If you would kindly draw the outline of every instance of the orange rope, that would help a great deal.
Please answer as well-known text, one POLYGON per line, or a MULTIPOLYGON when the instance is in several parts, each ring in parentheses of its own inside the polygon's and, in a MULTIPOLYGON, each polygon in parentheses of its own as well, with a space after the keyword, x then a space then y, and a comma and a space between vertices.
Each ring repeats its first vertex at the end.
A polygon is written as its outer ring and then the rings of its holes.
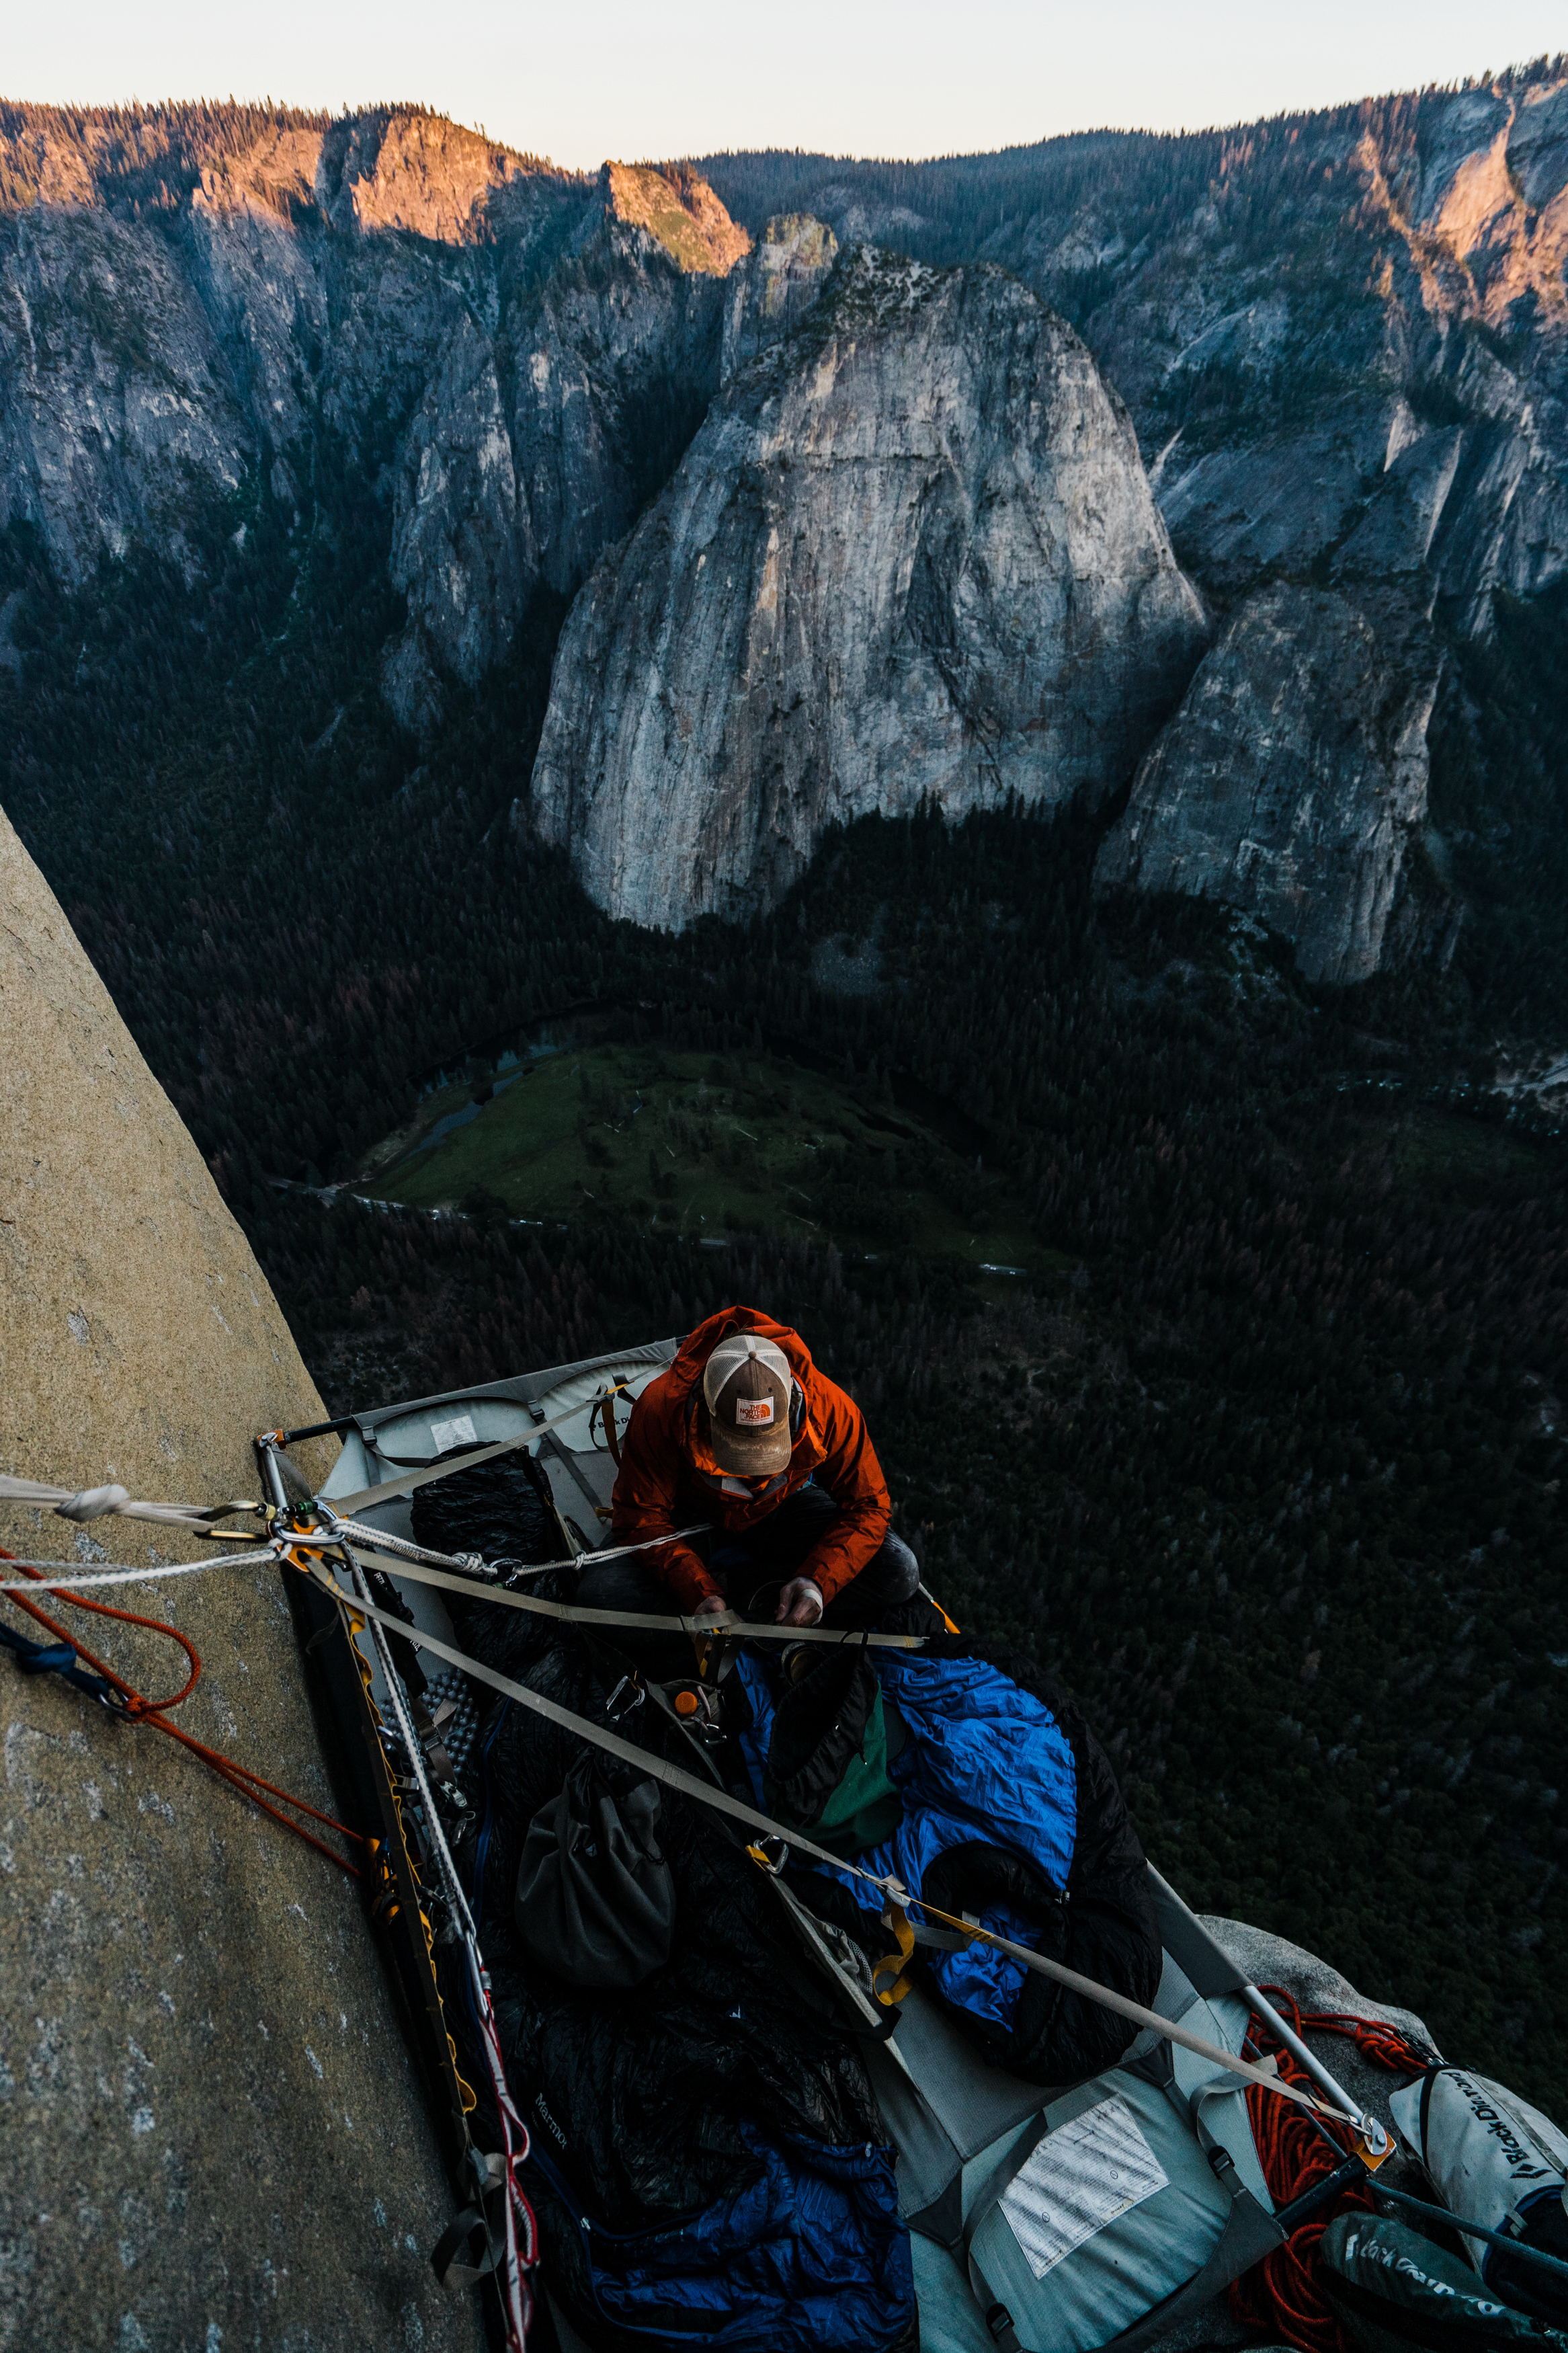
MULTIPOLYGON (((1319 2242, 1335 2212, 1373 2207, 1367 2191, 1352 2183, 1326 2211, 1300 2226, 1283 2245, 1230 2285, 1231 2315, 1240 2323, 1283 2337, 1304 2353, 1359 2353, 1355 2341, 1338 2327, 1314 2276, 1319 2242)), ((1249 2120, 1268 2186, 1276 2207, 1286 2205, 1328 2177, 1352 2148, 1348 2134, 1326 2121, 1318 2128, 1300 2108, 1251 2088, 1246 2094, 1249 2120), (1322 2135, 1331 2133, 1337 2148, 1322 2135)), ((1346 2035, 1373 2062, 1394 2072, 1418 2073, 1429 2060, 1393 2026, 1342 2013, 1302 2014, 1294 1998, 1278 1988, 1259 1988, 1300 2037, 1308 2028, 1346 2035)), ((1284 2080, 1313 2089, 1307 2072, 1254 2012, 1247 2043, 1272 2052, 1284 2080)))
MULTIPOLYGON (((353 1877, 362 1877, 360 1869, 258 1793, 263 1790, 287 1806, 331 1828, 353 1844, 363 1844, 362 1835, 165 1720, 167 1712, 180 1704, 195 1688, 202 1672, 202 1661, 193 1643, 173 1625, 91 1600, 81 1594, 60 1593, 57 1598, 86 1610, 139 1627, 174 1641, 185 1653, 191 1667, 183 1688, 168 1698, 149 1701, 76 1637, 26 1597, 13 1593, 7 1598, 63 1642, 118 1693, 132 1721, 145 1723, 168 1735, 204 1761, 252 1803, 353 1877)), ((0 1546, 0 1559, 18 1567, 37 1583, 47 1583, 45 1573, 29 1567, 0 1546)))

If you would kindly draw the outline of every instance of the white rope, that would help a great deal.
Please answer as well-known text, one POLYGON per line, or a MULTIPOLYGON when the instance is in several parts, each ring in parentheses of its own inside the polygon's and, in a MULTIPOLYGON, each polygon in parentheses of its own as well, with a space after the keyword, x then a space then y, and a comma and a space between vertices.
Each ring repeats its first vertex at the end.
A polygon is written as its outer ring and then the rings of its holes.
POLYGON ((32 1578, 0 1581, 0 1592, 35 1595, 47 1592, 63 1592, 193 1576, 211 1570, 267 1561, 281 1556, 282 1544, 274 1540, 232 1555, 219 1556, 193 1562, 118 1571, 56 1575, 66 1565, 56 1562, 12 1560, 3 1564, 43 1571, 45 1582, 32 1578))
MULTIPOLYGON (((338 1530, 349 1541, 412 1562, 463 1573, 469 1586, 480 1582, 487 1592, 503 1572, 487 1562, 476 1572, 471 1564, 483 1556, 447 1556, 356 1520, 340 1516, 330 1498, 317 1497, 315 1509, 332 1532, 332 1542, 339 1542, 338 1530)), ((532 1577, 550 1572, 594 1565, 677 1544, 697 1535, 711 1532, 711 1524, 702 1523, 670 1531, 668 1535, 616 1546, 593 1548, 577 1555, 542 1563, 513 1563, 507 1573, 532 1577)), ((298 1535, 292 1540, 304 1545, 308 1538, 298 1535)))

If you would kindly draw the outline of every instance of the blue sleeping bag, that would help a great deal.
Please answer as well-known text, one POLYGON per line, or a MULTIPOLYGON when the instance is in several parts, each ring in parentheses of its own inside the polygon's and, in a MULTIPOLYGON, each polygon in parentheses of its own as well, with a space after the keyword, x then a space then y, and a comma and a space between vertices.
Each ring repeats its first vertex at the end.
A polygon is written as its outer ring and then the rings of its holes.
MULTIPOLYGON (((1072 1869, 1077 1825, 1077 1775, 1071 1746, 1049 1706, 984 1658, 872 1653, 885 1700, 895 1702, 910 1737, 889 1768, 905 1811, 891 1838, 855 1858, 877 1876, 895 1875, 912 1893, 922 1893, 940 1857, 975 1846, 1009 1848, 1043 1876, 1042 1898, 1061 1897, 1072 1869)), ((1010 2033, 1028 1972, 994 1947, 977 1943, 963 1951, 929 1956, 930 1973, 947 2002, 1010 2033)), ((743 1652, 738 1662, 755 1720, 741 1742, 759 1806, 765 1805, 764 1769, 772 1735, 776 1670, 743 1652)), ((1038 1905, 1028 1914, 1002 1895, 963 1906, 985 1926, 1016 1942, 1038 1946, 1042 1926, 1038 1905)), ((879 1915, 881 1899, 862 1881, 844 1882, 861 1909, 879 1915)))
MULTIPOLYGON (((1107 1758, 1077 1707, 1029 1659, 948 1637, 918 1653, 868 1651, 886 1709, 892 1704, 909 1736, 900 1751, 889 1743, 889 1774, 903 1810, 893 1833, 854 1856, 868 1872, 891 1877, 948 1915, 965 1916, 1145 2004, 1153 1999, 1163 1962, 1143 1857, 1107 1758)), ((1083 2081, 1121 2057, 1132 2031, 1115 2015, 980 1942, 956 1951, 922 1955, 923 1973, 957 2023, 994 2062, 1030 2081, 1059 2085, 1083 2081)), ((753 1791, 763 1805, 779 1704, 778 1665, 742 1652, 736 1664, 754 1721, 739 1737, 753 1791)), ((803 1898, 858 1935, 868 1951, 885 1950, 885 1933, 873 1928, 881 1901, 865 1883, 803 1862, 796 1883, 803 1898)))
POLYGON ((591 2224, 556 2167, 535 2141, 528 2182, 542 2217, 551 2216, 552 2253, 570 2269, 574 2306, 597 2313, 606 2345, 663 2347, 689 2337, 719 2353, 851 2353, 903 2344, 912 2333, 916 2311, 908 2232, 899 2217, 892 2151, 873 2144, 839 2148, 790 2137, 775 2140, 743 2124, 742 2136, 763 2164, 763 2174, 704 2212, 654 2231, 619 2234, 591 2224))

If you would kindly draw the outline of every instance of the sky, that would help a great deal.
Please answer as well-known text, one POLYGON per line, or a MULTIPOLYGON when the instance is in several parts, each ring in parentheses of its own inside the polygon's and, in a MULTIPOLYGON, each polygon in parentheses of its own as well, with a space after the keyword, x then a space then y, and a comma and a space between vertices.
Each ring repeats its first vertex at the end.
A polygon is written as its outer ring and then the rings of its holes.
POLYGON ((687 5, 470 0, 449 16, 425 0, 267 0, 267 5, 213 6, 212 0, 74 0, 74 5, 9 10, 0 50, 0 96, 40 101, 89 103, 233 94, 333 109, 385 100, 418 100, 510 145, 583 169, 606 159, 700 155, 721 148, 797 147, 835 153, 910 157, 990 149, 1089 127, 1198 128, 1458 79, 1568 47, 1568 6, 1560 0, 840 0, 831 7, 763 8, 753 0, 687 0, 687 5))

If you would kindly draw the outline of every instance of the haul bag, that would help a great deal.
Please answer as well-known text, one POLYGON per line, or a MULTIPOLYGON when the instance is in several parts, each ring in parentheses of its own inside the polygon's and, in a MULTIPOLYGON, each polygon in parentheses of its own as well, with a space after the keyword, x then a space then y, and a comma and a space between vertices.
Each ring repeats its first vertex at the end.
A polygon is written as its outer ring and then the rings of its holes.
POLYGON ((1413 2346, 1431 2353, 1493 2353, 1494 2348, 1568 2348, 1568 2336, 1501 2302, 1464 2262, 1397 2221, 1363 2212, 1337 2217, 1322 2234, 1318 2253, 1318 2281, 1333 2312, 1363 2353, 1409 2353, 1413 2346))
POLYGON ((599 1989, 633 1988, 668 1961, 674 1934, 675 1894, 672 1874, 657 1841, 661 1802, 658 1784, 649 1777, 619 1794, 608 1787, 595 1752, 584 1746, 560 1792, 534 1815, 524 1842, 514 1894, 514 1924, 524 1949, 532 1959, 569 1983, 599 1989))
MULTIPOLYGON (((1564 2210, 1565 2174, 1568 2170, 1568 2137, 1543 2115, 1501 2084, 1458 2067, 1439 2064, 1392 2097, 1394 2120, 1461 2228, 1466 2221, 1512 2237, 1546 2253, 1568 2260, 1568 2213, 1564 2210)), ((1467 2237, 1466 2243, 1480 2276, 1503 2302, 1568 2328, 1568 2297, 1543 2267, 1522 2262, 1486 2241, 1467 2237)))

